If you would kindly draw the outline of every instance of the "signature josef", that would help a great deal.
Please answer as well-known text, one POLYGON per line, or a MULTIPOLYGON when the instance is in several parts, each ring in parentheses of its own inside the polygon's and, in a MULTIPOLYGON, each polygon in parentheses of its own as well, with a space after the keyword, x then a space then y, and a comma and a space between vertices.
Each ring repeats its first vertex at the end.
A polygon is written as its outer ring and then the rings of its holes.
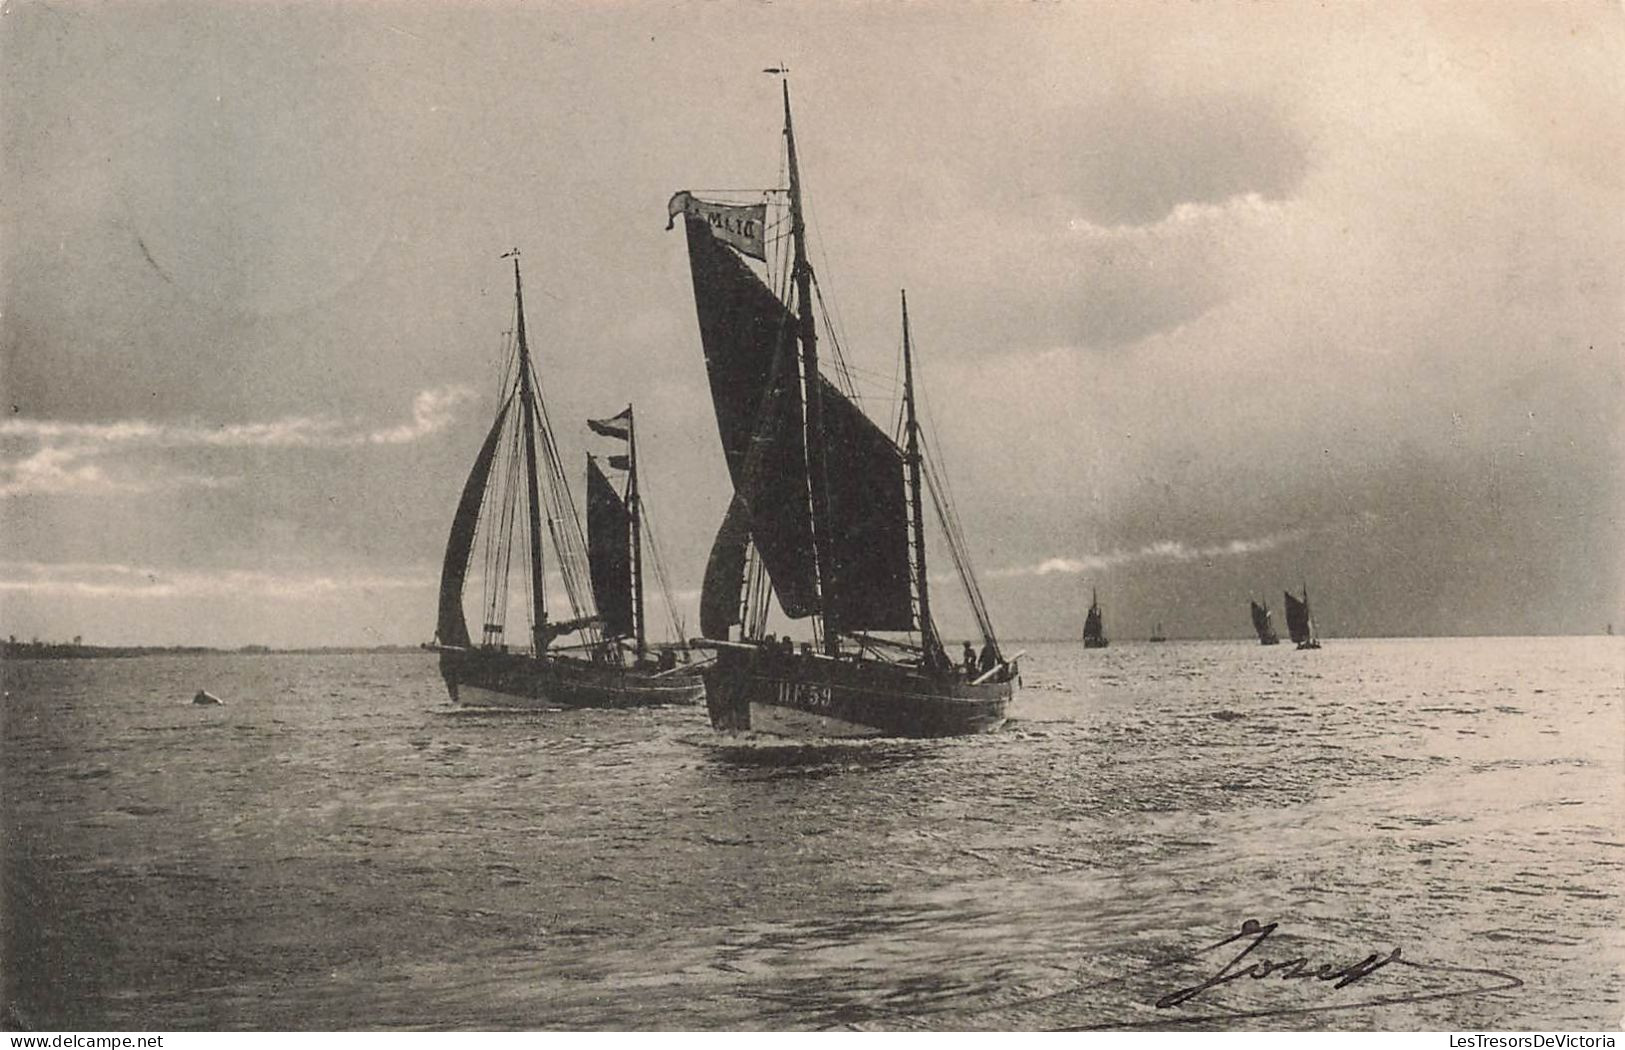
POLYGON ((1165 1009, 1185 1003, 1211 989, 1245 978, 1259 980, 1274 977, 1284 980, 1332 982, 1334 988, 1339 989, 1352 985, 1391 964, 1401 960, 1402 950, 1397 946, 1385 955, 1374 951, 1357 961, 1340 966, 1333 962, 1325 962, 1315 966, 1306 956, 1277 960, 1258 957, 1248 961, 1253 952, 1261 947, 1278 928, 1278 923, 1263 924, 1248 918, 1238 932, 1208 947, 1204 952, 1246 941, 1245 946, 1215 973, 1199 983, 1166 994, 1156 1000, 1155 1007, 1165 1009))

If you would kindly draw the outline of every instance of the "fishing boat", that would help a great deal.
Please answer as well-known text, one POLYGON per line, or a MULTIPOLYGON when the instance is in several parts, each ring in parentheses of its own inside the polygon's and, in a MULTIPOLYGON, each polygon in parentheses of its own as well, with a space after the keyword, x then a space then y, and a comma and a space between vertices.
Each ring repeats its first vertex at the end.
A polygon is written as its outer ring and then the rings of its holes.
POLYGON ((1159 643, 1166 642, 1168 639, 1164 632, 1162 622, 1157 621, 1153 632, 1147 641, 1154 643, 1159 643))
MULTIPOLYGON (((628 572, 624 592, 618 564, 632 557, 618 530, 632 518, 615 516, 611 496, 625 515, 625 500, 593 462, 589 462, 589 491, 595 512, 596 553, 592 557, 564 471, 527 339, 518 250, 502 256, 513 259, 515 316, 495 418, 476 456, 455 511, 443 561, 435 643, 443 679, 453 702, 468 706, 512 708, 621 707, 698 702, 705 688, 694 666, 679 662, 672 650, 649 659, 641 623, 641 583, 632 591, 636 574, 628 572), (524 561, 526 631, 516 644, 508 636, 510 570, 517 554, 524 561), (482 549, 481 630, 477 643, 469 633, 464 609, 465 582, 478 545, 482 549), (544 537, 551 538, 557 570, 570 606, 570 617, 557 621, 549 617, 544 537), (604 587, 595 598, 594 582, 604 587)), ((630 409, 625 418, 627 445, 632 441, 630 409)))
POLYGON ((1279 638, 1273 623, 1272 614, 1266 604, 1262 604, 1255 600, 1250 600, 1250 607, 1252 622, 1261 645, 1269 646, 1279 644, 1279 638))
POLYGON ((1085 648, 1093 649, 1104 648, 1110 644, 1104 632, 1102 611, 1098 601, 1098 594, 1092 590, 1091 604, 1087 612, 1083 633, 1083 641, 1085 648))
POLYGON ((1306 584, 1301 599, 1290 592, 1284 592, 1285 612, 1290 638, 1299 650, 1310 650, 1322 648, 1316 631, 1310 609, 1306 584))
POLYGON ((668 226, 683 218, 701 339, 716 420, 734 493, 710 552, 701 590, 701 634, 718 651, 704 675, 709 716, 715 729, 795 736, 954 737, 999 729, 1017 682, 1019 656, 1003 655, 969 565, 968 551, 917 417, 906 293, 902 297, 902 432, 896 439, 861 411, 835 333, 817 323, 816 279, 807 251, 796 146, 787 81, 783 88, 787 189, 762 191, 749 204, 705 199, 685 190, 671 197, 668 226), (950 660, 932 617, 923 510, 927 488, 983 639, 979 653, 967 640, 962 662, 950 660), (778 640, 766 631, 770 595, 788 619, 811 622, 812 641, 778 640), (825 376, 818 363, 827 340, 834 370, 825 376), (768 226, 769 203, 780 222, 768 226))

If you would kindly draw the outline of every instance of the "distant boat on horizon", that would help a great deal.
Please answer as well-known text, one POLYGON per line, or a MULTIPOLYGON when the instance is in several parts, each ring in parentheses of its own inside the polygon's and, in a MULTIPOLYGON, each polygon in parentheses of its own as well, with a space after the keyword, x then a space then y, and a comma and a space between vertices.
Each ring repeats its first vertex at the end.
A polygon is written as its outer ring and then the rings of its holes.
POLYGON ((589 460, 589 536, 585 536, 564 474, 527 341, 518 252, 513 257, 516 319, 498 411, 462 490, 447 541, 441 579, 435 644, 441 671, 452 702, 468 706, 534 709, 553 707, 623 707, 697 702, 705 690, 698 673, 668 647, 649 660, 642 622, 641 563, 627 544, 636 534, 636 517, 627 510, 627 497, 637 509, 631 410, 592 425, 596 432, 627 439, 627 455, 611 457, 612 469, 628 468, 628 493, 623 497, 593 461, 589 460), (515 645, 507 637, 510 567, 517 553, 525 563, 524 586, 529 598, 527 638, 515 645), (483 537, 482 627, 477 644, 469 633, 463 605, 465 581, 479 535, 483 537), (571 610, 568 620, 549 619, 543 537, 549 536, 571 610), (568 645, 557 644, 571 634, 577 638, 568 645))
POLYGON ((1102 611, 1098 601, 1098 593, 1092 590, 1092 599, 1086 617, 1083 633, 1083 641, 1085 648, 1092 649, 1105 648, 1110 644, 1104 632, 1102 611))
POLYGON ((1283 592, 1285 604, 1285 612, 1291 641, 1296 644, 1298 650, 1312 650, 1322 648, 1316 631, 1310 608, 1306 584, 1302 587, 1303 595, 1301 599, 1289 592, 1283 592))
POLYGON ((1269 646, 1279 644, 1279 638, 1273 623, 1272 615, 1266 604, 1262 604, 1255 600, 1250 600, 1251 619, 1261 645, 1269 646))
POLYGON ((1161 621, 1157 621, 1153 632, 1148 641, 1155 643, 1165 642, 1168 640, 1163 630, 1163 626, 1161 621))

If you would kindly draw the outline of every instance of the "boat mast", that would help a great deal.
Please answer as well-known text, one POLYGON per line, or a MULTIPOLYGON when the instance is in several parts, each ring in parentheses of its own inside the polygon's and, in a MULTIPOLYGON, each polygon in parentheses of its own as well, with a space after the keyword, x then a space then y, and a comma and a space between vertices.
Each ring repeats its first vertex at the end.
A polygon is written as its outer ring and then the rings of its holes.
POLYGON ((644 596, 641 563, 641 499, 637 461, 633 408, 630 403, 626 408, 628 452, 628 508, 630 512, 631 540, 632 599, 636 633, 636 655, 641 658, 646 650, 646 634, 644 614, 644 596))
POLYGON ((533 612, 533 644, 535 655, 542 655, 547 643, 547 619, 544 583, 543 545, 536 445, 537 413, 531 362, 526 333, 518 248, 512 251, 516 289, 517 327, 524 447, 527 463, 528 514, 533 612))
POLYGON ((907 466, 911 508, 921 639, 927 667, 936 666, 941 648, 936 636, 930 610, 921 488, 922 459, 912 377, 912 350, 905 289, 900 293, 902 314, 904 371, 904 399, 906 411, 906 437, 905 462, 907 466))
POLYGON ((821 385, 816 346, 816 325, 811 293, 812 271, 806 255, 804 222, 787 80, 782 81, 784 107, 792 238, 794 251, 793 278, 796 288, 806 407, 806 451, 810 488, 815 571, 820 587, 825 652, 833 657, 839 653, 838 621, 835 611, 838 582, 833 559, 827 556, 830 536, 828 510, 828 481, 822 420, 821 385))

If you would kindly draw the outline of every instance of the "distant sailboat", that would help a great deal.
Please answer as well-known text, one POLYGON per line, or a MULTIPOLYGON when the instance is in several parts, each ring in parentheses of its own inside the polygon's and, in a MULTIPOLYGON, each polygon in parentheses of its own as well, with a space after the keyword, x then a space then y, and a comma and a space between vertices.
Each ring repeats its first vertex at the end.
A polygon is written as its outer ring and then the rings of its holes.
POLYGON ((1266 604, 1261 604, 1256 601, 1250 601, 1251 616, 1253 625, 1259 639, 1260 644, 1266 646, 1279 644, 1279 638, 1274 626, 1271 613, 1266 604))
POLYGON ((1098 594, 1092 591, 1092 601, 1087 613, 1083 633, 1083 640, 1085 648, 1095 649, 1108 647, 1109 642, 1104 632, 1102 611, 1098 601, 1098 594))
POLYGON ((1306 584, 1301 599, 1289 592, 1283 592, 1285 603, 1285 614, 1291 640, 1299 650, 1320 649, 1321 645, 1316 632, 1310 609, 1306 584))
POLYGON ((1168 640, 1163 630, 1163 626, 1161 621, 1157 621, 1153 632, 1149 639, 1150 642, 1156 643, 1165 642, 1168 640))
POLYGON ((675 653, 652 666, 642 657, 641 586, 634 593, 624 530, 630 525, 622 499, 595 464, 589 466, 590 517, 598 544, 588 545, 565 477, 527 342, 518 256, 513 252, 516 325, 500 405, 463 488, 448 538, 441 579, 435 649, 439 652, 441 673, 453 702, 466 705, 516 708, 633 706, 698 702, 704 686, 695 670, 675 663, 675 653), (528 638, 511 646, 506 632, 510 569, 515 554, 520 552, 527 570, 522 576, 528 598, 528 638), (483 537, 482 630, 477 644, 470 635, 463 608, 465 581, 479 537, 483 537), (550 537, 572 613, 565 621, 550 620, 546 598, 543 536, 550 537), (636 638, 634 653, 628 654, 624 644, 629 635, 636 638), (568 645, 556 644, 572 633, 580 640, 568 645), (618 514, 604 515, 612 502, 621 506, 618 514), (603 588, 595 603, 594 583, 603 588))

